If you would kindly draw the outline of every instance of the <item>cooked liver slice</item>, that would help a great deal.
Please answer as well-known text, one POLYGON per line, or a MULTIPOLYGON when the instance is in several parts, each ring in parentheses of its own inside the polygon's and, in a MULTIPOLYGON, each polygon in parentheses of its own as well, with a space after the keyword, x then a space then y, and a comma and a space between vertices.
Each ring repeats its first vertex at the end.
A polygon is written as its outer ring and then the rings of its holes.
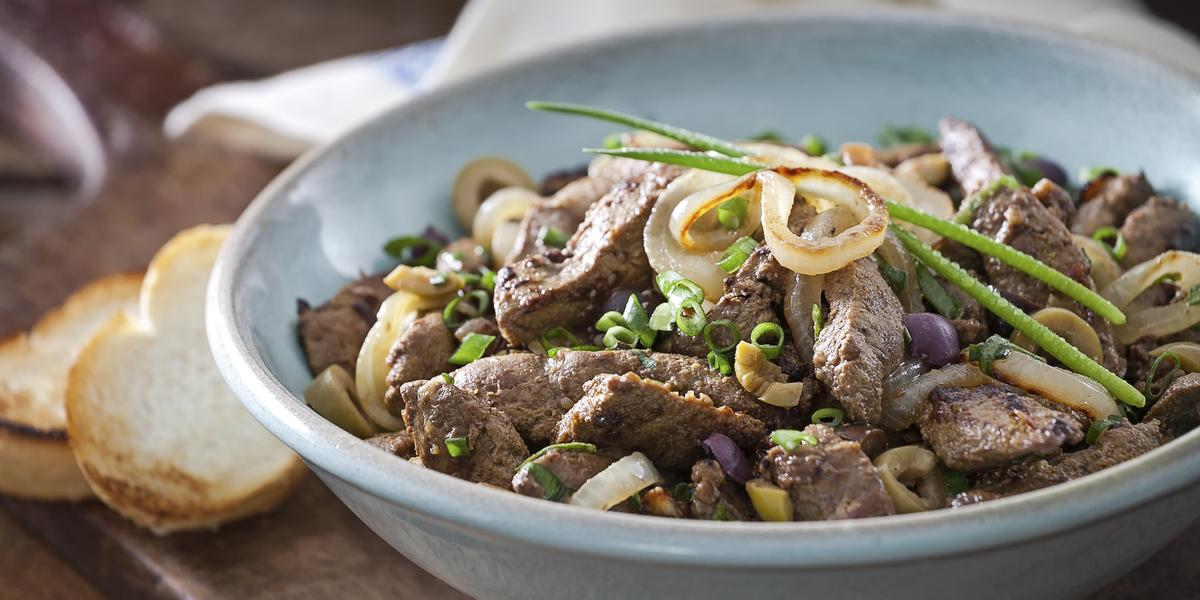
POLYGON ((1191 373, 1176 378, 1162 395, 1151 407, 1145 416, 1145 421, 1156 420, 1160 423, 1163 434, 1169 439, 1176 437, 1195 427, 1200 421, 1200 373, 1191 373))
POLYGON ((315 308, 303 301, 298 302, 298 321, 297 332, 311 372, 315 375, 332 365, 339 365, 353 375, 359 350, 369 329, 374 323, 380 305, 393 291, 382 283, 382 275, 364 277, 343 287, 327 302, 315 308))
POLYGON ((741 487, 731 482, 727 477, 717 461, 712 459, 702 459, 694 464, 691 471, 693 486, 693 497, 690 505, 691 517, 695 519, 737 521, 749 520, 754 513, 748 499, 741 487))
POLYGON ((1152 258, 1167 250, 1200 251, 1200 218, 1185 204, 1175 199, 1155 196, 1128 214, 1120 230, 1127 244, 1127 253, 1120 262, 1126 269, 1152 258))
POLYGON ((1106 226, 1119 227, 1133 210, 1145 203, 1155 193, 1141 172, 1136 175, 1104 175, 1088 183, 1082 191, 1079 205, 1071 225, 1071 232, 1089 237, 1098 229, 1106 226))
POLYGON ((790 453, 778 446, 771 447, 759 467, 771 481, 788 492, 793 502, 794 515, 797 520, 826 520, 847 519, 896 514, 894 504, 886 492, 876 469, 857 442, 842 439, 829 427, 822 425, 811 425, 804 430, 818 439, 817 446, 802 445, 790 453))
POLYGON ((1066 414, 1046 408, 1035 400, 1007 386, 996 384, 988 384, 969 388, 947 386, 935 389, 929 396, 931 409, 920 424, 921 435, 947 467, 964 471, 975 471, 1003 466, 1031 455, 1044 456, 1058 453, 1064 445, 1078 444, 1085 435, 1079 423, 1066 414))
POLYGON ((984 135, 972 123, 949 117, 945 117, 938 121, 939 143, 943 154, 951 165, 952 172, 966 195, 971 194, 1006 174, 1004 167, 984 135))
POLYGON ((428 379, 455 368, 447 362, 457 347, 457 341, 443 322, 441 314, 436 312, 427 314, 415 320, 408 328, 404 330, 390 349, 387 359, 389 370, 386 382, 398 385, 416 380, 428 379))
MULTIPOLYGON (((573 492, 585 482, 612 464, 614 460, 606 455, 592 452, 553 449, 531 462, 548 470, 573 492)), ((512 489, 517 493, 538 498, 544 498, 544 489, 530 473, 527 469, 521 469, 512 477, 512 489)))
POLYGON ((1030 189, 1033 196, 1054 216, 1065 225, 1069 225, 1072 221, 1076 210, 1075 201, 1068 192, 1049 179, 1041 179, 1030 189))

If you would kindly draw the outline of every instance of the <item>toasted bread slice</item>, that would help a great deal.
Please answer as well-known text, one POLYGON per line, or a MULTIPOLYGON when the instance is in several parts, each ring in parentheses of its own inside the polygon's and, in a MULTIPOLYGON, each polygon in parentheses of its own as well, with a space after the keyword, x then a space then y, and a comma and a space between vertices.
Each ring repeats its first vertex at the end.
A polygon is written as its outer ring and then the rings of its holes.
POLYGON ((229 228, 202 226, 183 231, 162 247, 152 261, 142 288, 138 314, 115 316, 84 348, 70 373, 67 394, 67 421, 70 442, 82 472, 102 501, 137 524, 161 533, 179 530, 215 527, 224 522, 271 509, 285 497, 304 469, 293 453, 259 425, 230 392, 218 374, 204 331, 205 288, 217 253, 229 228))
POLYGON ((130 273, 102 278, 79 289, 58 308, 44 315, 28 334, 19 333, 0 342, 0 493, 41 500, 76 500, 92 496, 90 488, 80 473, 67 442, 65 407, 66 381, 70 367, 85 343, 117 313, 136 309, 143 275, 130 273))

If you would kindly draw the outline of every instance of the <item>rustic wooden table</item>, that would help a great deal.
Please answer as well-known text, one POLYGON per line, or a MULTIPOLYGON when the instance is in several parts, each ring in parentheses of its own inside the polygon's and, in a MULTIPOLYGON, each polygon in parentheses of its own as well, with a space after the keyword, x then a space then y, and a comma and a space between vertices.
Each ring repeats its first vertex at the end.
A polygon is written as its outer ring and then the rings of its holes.
MULTIPOLYGON (((275 0, 244 7, 238 0, 210 0, 198 3, 175 0, 0 0, 0 31, 20 39, 55 68, 79 96, 93 121, 108 155, 109 172, 100 191, 87 200, 74 198, 55 177, 44 177, 36 161, 17 161, 24 170, 14 177, 4 160, 14 161, 0 126, 0 335, 26 328, 80 284, 102 274, 143 267, 156 248, 177 230, 201 222, 230 222, 283 165, 193 140, 164 141, 158 128, 165 110, 204 84, 233 77, 258 76, 314 60, 441 35, 448 27, 462 2, 275 0)), ((142 532, 95 502, 76 505, 0 499, 0 598, 216 598, 323 597, 455 599, 463 596, 407 561, 372 533, 311 476, 280 511, 221 530, 161 538, 142 532)), ((1099 598, 1170 598, 1200 595, 1200 528, 1199 524, 1139 568, 1095 597, 1099 598)))

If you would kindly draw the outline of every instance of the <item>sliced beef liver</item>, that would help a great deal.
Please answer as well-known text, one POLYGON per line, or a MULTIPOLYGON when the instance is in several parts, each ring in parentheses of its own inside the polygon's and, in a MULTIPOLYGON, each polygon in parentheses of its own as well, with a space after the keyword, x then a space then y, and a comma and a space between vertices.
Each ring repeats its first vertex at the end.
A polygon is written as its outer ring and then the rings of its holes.
POLYGON ((623 453, 641 451, 657 466, 685 468, 704 456, 699 443, 714 432, 726 434, 742 448, 752 451, 765 445, 768 432, 762 422, 752 417, 732 411, 729 407, 716 407, 708 396, 688 393, 682 395, 673 391, 664 384, 629 373, 622 375, 606 374, 597 376, 584 386, 585 395, 562 417, 557 432, 557 442, 582 441, 623 453))
POLYGON ((468 237, 456 240, 444 247, 438 254, 436 258, 436 266, 438 271, 445 272, 451 272, 456 271, 472 273, 479 272, 481 268, 487 266, 486 262, 487 254, 484 248, 472 238, 468 237))
POLYGON ((1145 415, 1147 421, 1155 420, 1159 422, 1163 433, 1168 438, 1173 438, 1186 432, 1200 424, 1200 373, 1191 373, 1176 378, 1145 415))
POLYGON ((395 456, 406 459, 413 457, 416 453, 415 448, 415 443, 412 434, 406 430, 394 432, 384 433, 365 439, 367 443, 395 456))
MULTIPOLYGON (((614 462, 609 456, 592 452, 552 449, 531 462, 547 470, 556 477, 559 481, 573 492, 579 489, 586 481, 602 471, 614 462)), ((512 489, 519 494, 540 498, 546 498, 545 490, 528 469, 521 468, 512 479, 512 489)), ((569 496, 561 500, 566 501, 569 496)))
POLYGON ((474 393, 446 383, 439 378, 422 383, 420 391, 403 409, 403 418, 414 439, 416 453, 424 466, 445 473, 474 482, 509 488, 514 471, 529 454, 519 434, 507 417, 474 393), (460 457, 451 457, 444 440, 455 437, 466 437, 470 452, 460 457))
POLYGON ((617 184, 599 201, 589 208, 583 224, 563 249, 525 257, 505 267, 498 273, 494 299, 497 321, 503 335, 511 345, 520 345, 538 338, 543 332, 559 326, 575 330, 589 324, 594 305, 618 288, 641 289, 650 285, 653 275, 644 251, 642 236, 645 224, 659 195, 670 181, 682 171, 678 167, 655 164, 636 177, 617 184))
POLYGON ((966 195, 974 193, 989 183, 994 181, 1006 174, 1003 165, 984 135, 972 123, 947 116, 938 122, 939 142, 943 154, 951 165, 951 170, 966 195))
POLYGON ((1066 414, 1046 408, 1034 399, 1004 385, 988 384, 970 388, 940 387, 929 394, 930 410, 920 423, 921 436, 948 467, 964 471, 974 471, 999 467, 1031 455, 1044 456, 1058 453, 1064 445, 1076 444, 1083 440, 1084 433, 1079 423, 1066 414))
POLYGON ((1073 220, 1076 210, 1075 201, 1068 192, 1049 179, 1041 179, 1031 189, 1031 193, 1054 216, 1065 225, 1069 225, 1073 220))
POLYGON ((415 320, 398 338, 390 350, 387 359, 389 370, 387 381, 391 385, 401 385, 410 381, 428 379, 455 368, 447 362, 457 347, 457 340, 445 325, 440 313, 430 313, 415 320))
POLYGON ((904 344, 901 320, 903 313, 900 303, 872 263, 866 259, 860 259, 825 277, 825 296, 830 304, 824 325, 814 345, 814 366, 817 378, 826 385, 846 410, 852 420, 873 424, 879 421, 881 411, 882 379, 900 363, 904 353, 904 344))
POLYGON ((298 301, 298 321, 297 332, 310 369, 314 375, 335 364, 353 374, 358 353, 369 329, 374 324, 381 302, 393 292, 382 283, 382 275, 364 277, 345 286, 326 303, 314 308, 302 300, 298 301))
POLYGON ((694 464, 691 471, 691 476, 693 483, 693 496, 690 506, 692 518, 706 520, 741 521, 750 519, 754 513, 744 492, 729 480, 717 461, 710 459, 703 459, 694 464))
POLYGON ((1153 190, 1142 172, 1135 175, 1104 175, 1088 183, 1081 192, 1080 204, 1071 224, 1071 232, 1090 237, 1098 229, 1106 226, 1119 227, 1129 213, 1146 202, 1153 195, 1153 190))
POLYGON ((778 446, 771 448, 759 466, 766 478, 789 493, 793 503, 794 516, 798 520, 835 520, 890 515, 895 513, 894 504, 886 492, 876 469, 857 442, 845 440, 832 429, 823 425, 811 425, 804 430, 818 439, 817 446, 802 445, 789 452, 778 446))
POLYGON ((970 491, 960 494, 952 500, 951 506, 961 506, 1035 490, 1082 477, 1144 454, 1160 446, 1164 441, 1157 422, 1151 421, 1133 425, 1126 423, 1111 427, 1102 434, 1096 444, 1085 449, 1048 458, 1035 460, 984 474, 970 491))
POLYGON ((1192 252, 1200 251, 1200 218, 1186 204, 1171 198, 1155 196, 1128 214, 1120 230, 1127 243, 1127 253, 1121 261, 1122 266, 1128 268, 1150 259, 1165 251, 1174 249, 1192 252))

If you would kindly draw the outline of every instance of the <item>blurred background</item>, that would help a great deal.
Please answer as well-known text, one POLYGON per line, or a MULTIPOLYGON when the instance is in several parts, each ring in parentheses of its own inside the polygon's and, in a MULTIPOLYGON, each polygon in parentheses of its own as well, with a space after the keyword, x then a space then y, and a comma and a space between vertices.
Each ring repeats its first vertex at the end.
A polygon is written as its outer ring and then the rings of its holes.
MULTIPOLYGON (((388 105, 431 87, 579 39, 601 37, 672 21, 711 18, 767 7, 816 4, 792 0, 721 1, 645 0, 578 3, 555 0, 473 0, 465 10, 462 0, 0 0, 0 336, 24 329, 82 283, 108 273, 138 268, 176 231, 199 222, 232 222, 254 195, 299 153, 388 105)), ((188 534, 166 540, 147 535, 96 507, 0 500, 0 597, 273 597, 282 589, 300 596, 387 590, 390 598, 458 598, 457 594, 393 553, 312 479, 280 513, 233 527, 221 534, 188 534), (309 560, 300 574, 294 558, 309 560)), ((1195 35, 1200 29, 1195 1, 1135 0, 981 2, 976 0, 854 2, 922 6, 1059 29, 1148 52, 1180 68, 1200 70, 1195 35)), ((1164 551, 1159 573, 1135 572, 1105 594, 1107 598, 1130 597, 1143 580, 1175 576, 1167 590, 1200 589, 1200 530, 1195 529, 1164 551)))

